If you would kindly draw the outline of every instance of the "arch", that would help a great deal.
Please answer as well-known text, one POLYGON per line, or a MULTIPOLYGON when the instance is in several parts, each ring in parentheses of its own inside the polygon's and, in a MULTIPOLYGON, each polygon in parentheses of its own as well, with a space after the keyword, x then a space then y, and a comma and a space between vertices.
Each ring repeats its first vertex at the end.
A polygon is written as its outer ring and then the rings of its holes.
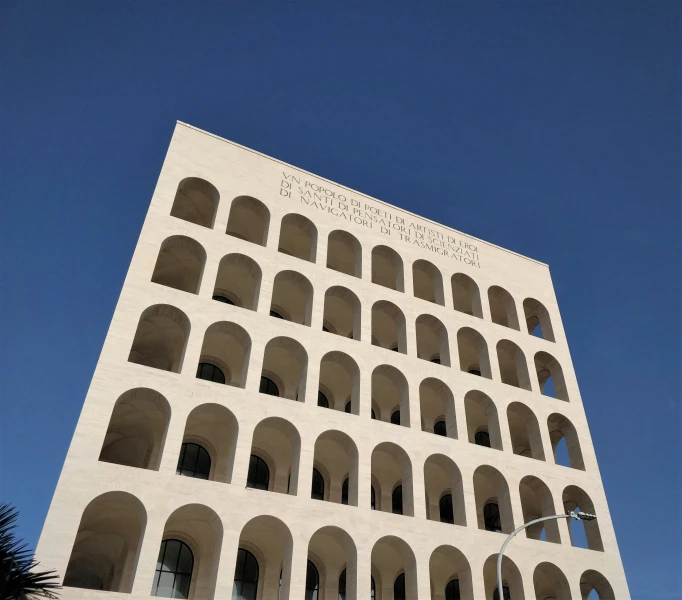
POLYGON ((359 457, 357 447, 353 441, 347 434, 334 430, 329 430, 320 434, 315 441, 314 452, 314 464, 323 468, 327 476, 328 492, 325 497, 328 502, 343 503, 343 488, 345 481, 348 481, 348 498, 346 504, 358 506, 358 469, 359 457))
POLYGON ((481 334, 473 329, 464 327, 458 330, 457 336, 460 370, 464 372, 492 379, 492 374, 487 344, 485 340, 481 334))
POLYGON ((549 314, 544 305, 538 301, 532 298, 526 298, 523 302, 524 314, 528 333, 555 343, 555 338, 549 314))
POLYGON ((234 600, 257 600, 257 596, 260 578, 260 567, 257 559, 253 553, 243 548, 238 548, 234 579, 234 584, 233 596, 234 600))
POLYGON ((249 242, 266 247, 270 220, 270 212, 266 206, 261 201, 249 196, 239 196, 234 199, 231 204, 226 231, 227 234, 249 242))
POLYGON ((267 464, 269 472, 269 491, 288 494, 296 495, 298 487, 298 474, 301 446, 301 440, 298 430, 289 422, 278 417, 270 417, 260 421, 254 430, 252 441, 251 454, 260 457, 267 464))
POLYGON ((547 396, 553 397, 560 400, 569 401, 569 396, 561 366, 555 358, 546 352, 539 352, 535 354, 534 361, 541 393, 547 396), (549 383, 551 379, 551 386, 549 383))
POLYGON ((206 180, 193 177, 184 179, 179 183, 170 214, 173 216, 207 228, 212 228, 215 220, 220 196, 216 188, 206 180))
POLYGON ((558 413, 552 413, 547 420, 547 424, 555 462, 557 464, 562 464, 559 459, 558 452, 559 445, 563 440, 566 445, 566 449, 568 456, 568 466, 575 469, 585 470, 585 466, 576 429, 568 418, 558 413))
POLYGON ((516 308, 514 300, 510 293, 503 288, 498 286, 491 286, 488 291, 489 303, 490 304, 491 318, 494 323, 514 329, 520 330, 516 308))
POLYGON ((414 553, 408 544, 403 540, 397 537, 389 535, 381 538, 374 544, 371 555, 372 575, 375 579, 377 585, 381 588, 381 593, 377 595, 383 600, 394 598, 394 583, 399 576, 404 575, 406 597, 411 599, 418 598, 416 571, 416 562, 414 553))
POLYGON ((356 593, 357 583, 357 550, 353 540, 347 532, 337 526, 326 526, 317 530, 310 539, 308 546, 308 560, 313 560, 320 574, 320 598, 351 598, 362 597, 356 593), (343 597, 341 586, 342 576, 345 576, 344 582, 346 595, 343 597))
POLYGON ((281 271, 275 277, 273 285, 271 310, 281 315, 287 320, 303 325, 310 326, 314 293, 312 285, 306 277, 294 271, 281 271))
POLYGON ((133 467, 158 470, 172 409, 165 397, 153 390, 146 388, 136 388, 123 393, 115 403, 99 457, 100 461, 133 467))
POLYGON ((324 327, 330 332, 344 337, 359 340, 361 339, 361 304, 357 296, 347 288, 339 286, 334 286, 327 289, 325 294, 323 320, 324 327))
POLYGON ((540 430, 537 419, 533 411, 524 404, 517 402, 513 402, 508 405, 507 412, 507 416, 513 453, 539 460, 545 460, 543 445, 540 430))
POLYGON ((403 354, 407 354, 406 325, 405 316, 401 310, 393 303, 386 301, 378 301, 372 307, 372 344, 390 350, 396 349, 403 354))
POLYGON ((466 519, 463 482, 461 472, 455 463, 447 456, 440 454, 433 454, 426 459, 424 466, 424 484, 426 499, 427 516, 430 520, 443 522, 439 504, 442 497, 446 494, 452 495, 452 523, 461 526, 466 526, 466 519))
POLYGON ((444 306, 443 280, 440 272, 437 267, 428 261, 421 259, 414 262, 412 270, 413 274, 413 288, 414 296, 430 302, 436 303, 444 306))
POLYGON ((482 308, 479 287, 472 278, 462 273, 455 273, 451 279, 451 284, 454 310, 479 318, 483 318, 482 308))
POLYGON ((404 272, 403 261, 397 252, 388 246, 380 245, 374 247, 372 251, 372 282, 396 291, 404 292, 404 272))
POLYGON ((316 261, 317 237, 317 230, 314 224, 307 218, 299 214, 291 213, 282 217, 278 250, 283 253, 293 256, 300 259, 315 263, 316 261))
POLYGON ((612 587, 606 578, 600 573, 594 570, 588 569, 580 576, 580 582, 581 600, 587 600, 592 591, 596 591, 599 600, 615 600, 615 595, 612 587))
POLYGON ((267 464, 266 461, 256 454, 251 454, 249 458, 249 464, 246 487, 253 489, 269 490, 271 481, 270 478, 270 469, 267 464))
MULTIPOLYGON (((604 551, 603 544, 597 519, 590 521, 578 521, 571 519, 569 522, 569 532, 572 545, 578 547, 584 547, 582 540, 584 537, 588 549, 598 551, 604 551)), ((565 488, 562 495, 564 509, 568 511, 581 511, 592 514, 596 514, 594 505, 591 499, 585 491, 575 485, 570 485, 565 488)))
MULTIPOLYGON (((524 520, 524 524, 536 518, 551 516, 557 514, 552 495, 547 485, 538 478, 533 476, 525 476, 519 484, 519 491, 524 520)), ((527 538, 531 539, 540 540, 544 537, 546 541, 559 544, 561 539, 557 520, 552 520, 530 526, 525 530, 527 538)))
POLYGON ((147 308, 140 317, 127 361, 150 367, 180 373, 190 329, 190 322, 186 315, 178 309, 170 305, 158 304, 147 308))
POLYGON ((344 353, 336 351, 332 351, 323 356, 320 363, 320 369, 319 390, 324 393, 329 403, 329 408, 344 412, 347 404, 350 400, 352 413, 359 414, 360 398, 360 371, 358 365, 351 357, 344 353))
POLYGON ((386 512, 392 512, 392 493, 397 486, 402 485, 403 514, 407 516, 414 516, 413 490, 412 479, 412 467, 410 459, 406 452, 398 446, 390 442, 384 442, 377 445, 373 450, 371 460, 371 470, 372 476, 379 484, 382 496, 377 509, 386 512))
POLYGON ((179 598, 188 598, 194 566, 194 556, 190 547, 181 540, 167 538, 162 541, 156 568, 152 590, 152 596, 179 598))
MULTIPOLYGON (((251 348, 251 340, 247 332, 240 326, 235 323, 224 321, 213 324, 207 328, 204 337, 200 357, 200 364, 211 364, 220 369, 224 375, 225 384, 241 388, 245 387, 251 348)), ((200 366, 197 372, 197 378, 206 378, 200 366)))
POLYGON ((429 562, 429 571, 432 590, 432 599, 443 598, 447 600, 454 600, 445 591, 447 586, 456 587, 451 583, 456 580, 459 596, 453 597, 459 600, 474 600, 472 574, 470 565, 465 555, 457 548, 447 545, 441 545, 432 552, 429 562))
POLYGON ((213 293, 213 299, 225 302, 224 298, 236 306, 255 311, 257 310, 262 278, 262 273, 258 264, 251 258, 242 254, 235 253, 224 256, 220 261, 213 293))
POLYGON ((450 438, 454 439, 458 439, 457 422, 455 408, 454 397, 448 386, 440 380, 433 378, 426 378, 421 382, 419 390, 420 400, 420 409, 422 426, 422 430, 429 432, 436 433, 436 424, 443 421, 445 425, 445 435, 450 438))
POLYGON ((532 389, 525 356, 522 350, 515 344, 508 340, 500 340, 497 344, 497 355, 502 383, 530 391, 532 389))
MULTIPOLYGON (((523 581, 519 570, 515 563, 505 554, 502 563, 502 574, 503 586, 509 589, 511 600, 525 600, 523 581)), ((485 592, 485 599, 499 598, 496 593, 497 587, 497 578, 496 569, 498 554, 496 553, 487 558, 484 564, 483 573, 485 592)))
POLYGON ((129 593, 131 591, 141 544, 146 526, 147 518, 145 508, 135 496, 125 492, 114 491, 102 494, 91 501, 86 507, 82 515, 63 581, 64 587, 72 587, 129 593))
POLYGON ((318 469, 314 467, 312 471, 312 475, 311 498, 314 499, 321 500, 325 500, 325 495, 326 485, 324 477, 318 469))
POLYGON ((359 278, 362 278, 362 251, 361 244, 354 235, 342 230, 334 230, 328 236, 327 259, 327 267, 334 270, 359 278))
POLYGON ((169 237, 162 242, 151 279, 152 282, 194 294, 198 293, 206 259, 206 253, 203 247, 196 241, 188 237, 179 235, 169 237))
POLYGON ((450 366, 450 354, 448 336, 447 330, 441 321, 435 317, 427 314, 423 314, 418 317, 415 324, 417 353, 418 358, 438 363, 446 366, 450 366))
POLYGON ((371 395, 373 403, 379 411, 376 418, 385 422, 391 422, 391 417, 396 410, 400 410, 400 425, 410 427, 410 413, 409 390, 407 381, 403 374, 394 367, 387 365, 379 365, 372 373, 372 382, 371 395))
POLYGON ((468 437, 470 443, 476 444, 476 434, 483 431, 488 433, 491 448, 498 450, 503 450, 498 417, 497 409, 494 403, 488 396, 477 390, 472 390, 465 395, 464 403, 468 437))
POLYGON ((180 454, 176 470, 176 474, 193 478, 207 480, 209 479, 212 465, 212 461, 208 452, 203 446, 195 442, 183 442, 181 446, 180 454))
POLYGON ((536 566, 533 575, 533 581, 536 599, 543 600, 550 598, 553 600, 572 600, 569 583, 563 572, 553 564, 548 562, 542 562, 536 566))
POLYGON ((490 504, 496 504, 499 511, 501 533, 510 533, 515 530, 509 488, 505 478, 497 469, 488 465, 481 465, 475 470, 473 478, 478 525, 481 530, 492 530, 486 521, 483 508, 490 504))
POLYGON ((307 372, 308 360, 306 351, 300 343, 290 338, 284 337, 277 337, 270 340, 265 347, 263 363, 262 377, 266 377, 274 382, 278 386, 280 396, 292 400, 305 401, 305 387, 307 372))

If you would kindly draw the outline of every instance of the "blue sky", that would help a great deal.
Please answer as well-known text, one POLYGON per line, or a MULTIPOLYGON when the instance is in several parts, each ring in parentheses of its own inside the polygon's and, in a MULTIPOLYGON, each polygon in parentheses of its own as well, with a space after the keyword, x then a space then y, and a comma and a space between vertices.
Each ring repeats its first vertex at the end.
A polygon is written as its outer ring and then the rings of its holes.
POLYGON ((680 576, 680 256, 680 3, 672 1, 390 3, 76 2, 13 1, 3 2, 0 31, 2 207, 1 238, 2 497, 21 510, 20 534, 35 545, 175 123, 179 119, 478 237, 550 264, 633 597, 637 600, 681 599, 680 576))

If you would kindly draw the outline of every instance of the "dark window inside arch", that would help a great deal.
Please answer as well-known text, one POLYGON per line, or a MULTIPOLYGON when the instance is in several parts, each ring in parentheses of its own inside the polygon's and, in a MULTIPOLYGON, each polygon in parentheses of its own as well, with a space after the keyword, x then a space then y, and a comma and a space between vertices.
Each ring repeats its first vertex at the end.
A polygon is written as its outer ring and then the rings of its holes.
POLYGON ((326 396, 323 392, 319 391, 318 392, 318 398, 317 403, 318 407, 329 408, 329 404, 328 400, 326 396))
POLYGON ((250 457, 248 474, 247 477, 247 487, 255 489, 268 490, 269 488, 269 469, 264 460, 257 456, 252 454, 250 457))
POLYGON ((324 500, 324 491, 325 485, 324 480, 320 472, 315 468, 313 468, 312 480, 311 499, 324 500))
POLYGON ((440 357, 434 357, 429 361, 435 364, 441 364, 441 360, 440 357))
POLYGON ((399 348, 397 345, 393 347, 392 346, 391 351, 398 352, 399 352, 399 348))
POLYGON ((352 407, 352 402, 349 400, 346 404, 344 410, 344 412, 349 413, 350 415, 352 407))
POLYGON ((406 574, 402 573, 395 579, 393 588, 394 590, 394 600, 406 600, 405 579, 405 575, 406 574))
POLYGON ((274 396, 278 396, 280 395, 278 387, 272 380, 265 376, 261 376, 259 390, 259 392, 265 394, 274 396))
MULTIPOLYGON (((504 585, 503 586, 503 600, 511 600, 511 596, 509 587, 504 585)), ((493 595, 493 600, 500 600, 499 595, 499 591, 496 586, 493 595)))
POLYGON ((342 486, 342 504, 347 505, 349 504, 349 478, 346 478, 343 483, 342 486))
POLYGON ((476 433, 474 439, 476 445, 482 446, 490 448, 491 446, 490 441, 490 437, 488 431, 483 430, 476 433))
POLYGON ((338 600, 346 600, 346 569, 344 568, 339 577, 338 590, 338 600))
POLYGON ((168 539, 162 541, 158 558, 152 593, 153 596, 188 599, 194 562, 192 551, 184 542, 174 539, 168 539))
POLYGON ((481 376, 481 371, 477 369, 469 369, 468 372, 470 374, 478 376, 481 376))
POLYGON ((371 419, 377 420, 376 419, 376 414, 374 410, 375 409, 371 409, 371 419))
POLYGON ((284 321, 284 317, 282 315, 277 312, 273 310, 270 310, 269 312, 269 316, 280 319, 283 319, 284 321))
POLYGON ((376 598, 376 587, 374 578, 371 575, 371 600, 375 600, 376 598))
POLYGON ((234 580, 234 586, 232 600, 256 600, 257 596, 259 573, 259 566, 257 560, 253 554, 246 550, 239 548, 237 558, 234 580))
POLYGON ((213 295, 212 298, 214 300, 231 305, 236 305, 233 301, 226 297, 222 295, 213 295))
POLYGON ((403 515, 403 489, 402 485, 398 485, 393 491, 392 496, 392 513, 403 515))
POLYGON ((305 594, 305 600, 318 600, 319 588, 319 574, 317 568, 309 559, 307 562, 305 594))
POLYGON ((459 579, 454 579, 449 581, 445 589, 445 600, 460 600, 459 579))
POLYGON ((371 509, 374 510, 376 509, 376 494, 374 486, 372 484, 371 489, 371 509))
POLYGON ((489 531, 500 532, 502 531, 500 513, 498 504, 492 502, 485 505, 483 509, 484 523, 485 529, 489 531))
POLYGON ((451 494, 446 494, 441 497, 439 504, 440 522, 454 524, 453 500, 451 494))
POLYGON ((226 382, 224 373, 219 367, 207 362, 199 362, 197 370, 196 377, 205 380, 223 384, 226 382))
POLYGON ((393 412, 391 416, 390 421, 392 424, 400 425, 401 424, 400 417, 400 410, 397 410, 393 412))
POLYGON ((323 324, 322 328, 323 332, 329 332, 329 329, 325 326, 323 324))
POLYGON ((434 425, 434 433, 437 435, 447 437, 446 424, 445 420, 438 420, 434 425))
POLYGON ((175 474, 207 480, 210 474, 211 462, 210 456, 206 450, 198 444, 194 443, 182 443, 181 450, 175 474))

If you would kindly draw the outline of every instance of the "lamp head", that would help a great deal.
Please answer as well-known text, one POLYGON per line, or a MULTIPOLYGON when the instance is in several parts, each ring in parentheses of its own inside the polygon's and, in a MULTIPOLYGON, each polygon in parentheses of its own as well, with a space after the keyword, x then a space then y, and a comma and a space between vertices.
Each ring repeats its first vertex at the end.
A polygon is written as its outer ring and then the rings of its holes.
POLYGON ((576 515, 580 520, 589 521, 595 520, 597 518, 596 515, 588 513, 582 512, 581 511, 576 513, 576 515))

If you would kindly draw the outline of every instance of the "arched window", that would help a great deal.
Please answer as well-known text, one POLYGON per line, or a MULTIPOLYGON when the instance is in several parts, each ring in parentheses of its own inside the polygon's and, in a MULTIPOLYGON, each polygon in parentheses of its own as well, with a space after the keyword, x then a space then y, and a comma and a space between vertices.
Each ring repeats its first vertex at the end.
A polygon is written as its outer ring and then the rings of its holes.
POLYGON ((376 600, 376 587, 374 578, 371 575, 371 600, 376 600))
POLYGON ((400 415, 400 410, 397 410, 393 412, 391 416, 390 421, 392 424, 400 425, 401 424, 400 415))
POLYGON ((318 395, 317 406, 325 408, 329 408, 329 404, 328 400, 326 396, 323 392, 319 391, 318 390, 318 395))
POLYGON ((277 312, 273 310, 270 310, 269 312, 269 316, 280 319, 283 319, 284 321, 284 317, 282 315, 277 312))
POLYGON ((198 444, 194 443, 182 443, 181 450, 175 474, 207 480, 209 477, 211 466, 211 461, 210 456, 206 450, 198 444))
POLYGON ((226 382, 225 376, 222 370, 213 364, 206 362, 199 362, 196 376, 197 378, 222 384, 226 382))
POLYGON ((371 486, 371 508, 372 510, 376 510, 376 494, 374 486, 371 486))
POLYGON ((453 501, 451 494, 446 494, 441 497, 439 502, 440 522, 454 524, 454 520, 453 501))
POLYGON ((392 513, 403 515, 403 490, 402 485, 398 485, 393 491, 392 496, 392 513))
POLYGON ((213 295, 212 298, 214 300, 231 305, 235 305, 235 303, 231 300, 225 296, 221 295, 213 295))
POLYGON ((489 432, 485 430, 481 430, 475 434, 474 439, 475 444, 481 446, 491 448, 489 432))
POLYGON ((269 488, 269 479, 270 475, 268 467, 264 460, 257 456, 252 454, 250 457, 248 474, 247 477, 247 487, 255 489, 268 490, 269 488))
POLYGON ((459 581, 458 579, 454 579, 449 581, 445 589, 445 600, 460 600, 460 596, 459 581))
POLYGON ((375 409, 371 409, 371 419, 377 420, 376 419, 376 414, 374 410, 375 409))
POLYGON ((481 376, 481 371, 477 369, 470 369, 469 368, 468 373, 476 376, 481 376))
POLYGON ((438 420, 434 425, 434 433, 437 435, 446 437, 447 436, 446 425, 446 421, 444 420, 438 420))
POLYGON ((393 594, 394 600, 406 600, 405 579, 405 575, 406 574, 402 573, 395 579, 393 588, 394 592, 393 594))
POLYGON ((313 468, 312 480, 311 499, 324 500, 324 493, 325 485, 324 480, 320 472, 315 468, 313 468))
POLYGON ((319 588, 319 574, 317 568, 309 559, 307 562, 305 594, 305 600, 318 600, 319 588))
MULTIPOLYGON (((511 600, 511 596, 509 587, 504 585, 503 586, 503 600, 511 600)), ((497 587, 496 587, 493 594, 493 600, 500 600, 499 595, 499 591, 497 587)))
POLYGON ((232 600, 256 600, 258 587, 259 573, 259 566, 257 560, 253 554, 246 550, 239 548, 237 558, 234 580, 234 584, 232 600))
POLYGON ((278 386, 272 380, 265 376, 261 376, 260 381, 259 392, 265 394, 275 396, 279 396, 280 394, 278 386))
POLYGON ((174 539, 162 540, 158 559, 152 591, 152 596, 187 599, 189 595, 194 560, 192 551, 184 542, 174 539))
POLYGON ((499 507, 497 503, 491 502, 483 506, 483 511, 485 530, 497 532, 501 532, 501 524, 499 507))
POLYGON ((346 404, 344 409, 345 413, 351 413, 352 406, 352 402, 349 400, 346 404))
POLYGON ((339 577, 338 590, 338 600, 346 600, 346 569, 344 568, 339 577))
POLYGON ((346 478, 343 483, 342 486, 342 498, 341 503, 345 505, 349 505, 349 478, 346 478))
POLYGON ((440 357, 435 357, 431 359, 430 362, 436 364, 441 364, 441 360, 440 357))

